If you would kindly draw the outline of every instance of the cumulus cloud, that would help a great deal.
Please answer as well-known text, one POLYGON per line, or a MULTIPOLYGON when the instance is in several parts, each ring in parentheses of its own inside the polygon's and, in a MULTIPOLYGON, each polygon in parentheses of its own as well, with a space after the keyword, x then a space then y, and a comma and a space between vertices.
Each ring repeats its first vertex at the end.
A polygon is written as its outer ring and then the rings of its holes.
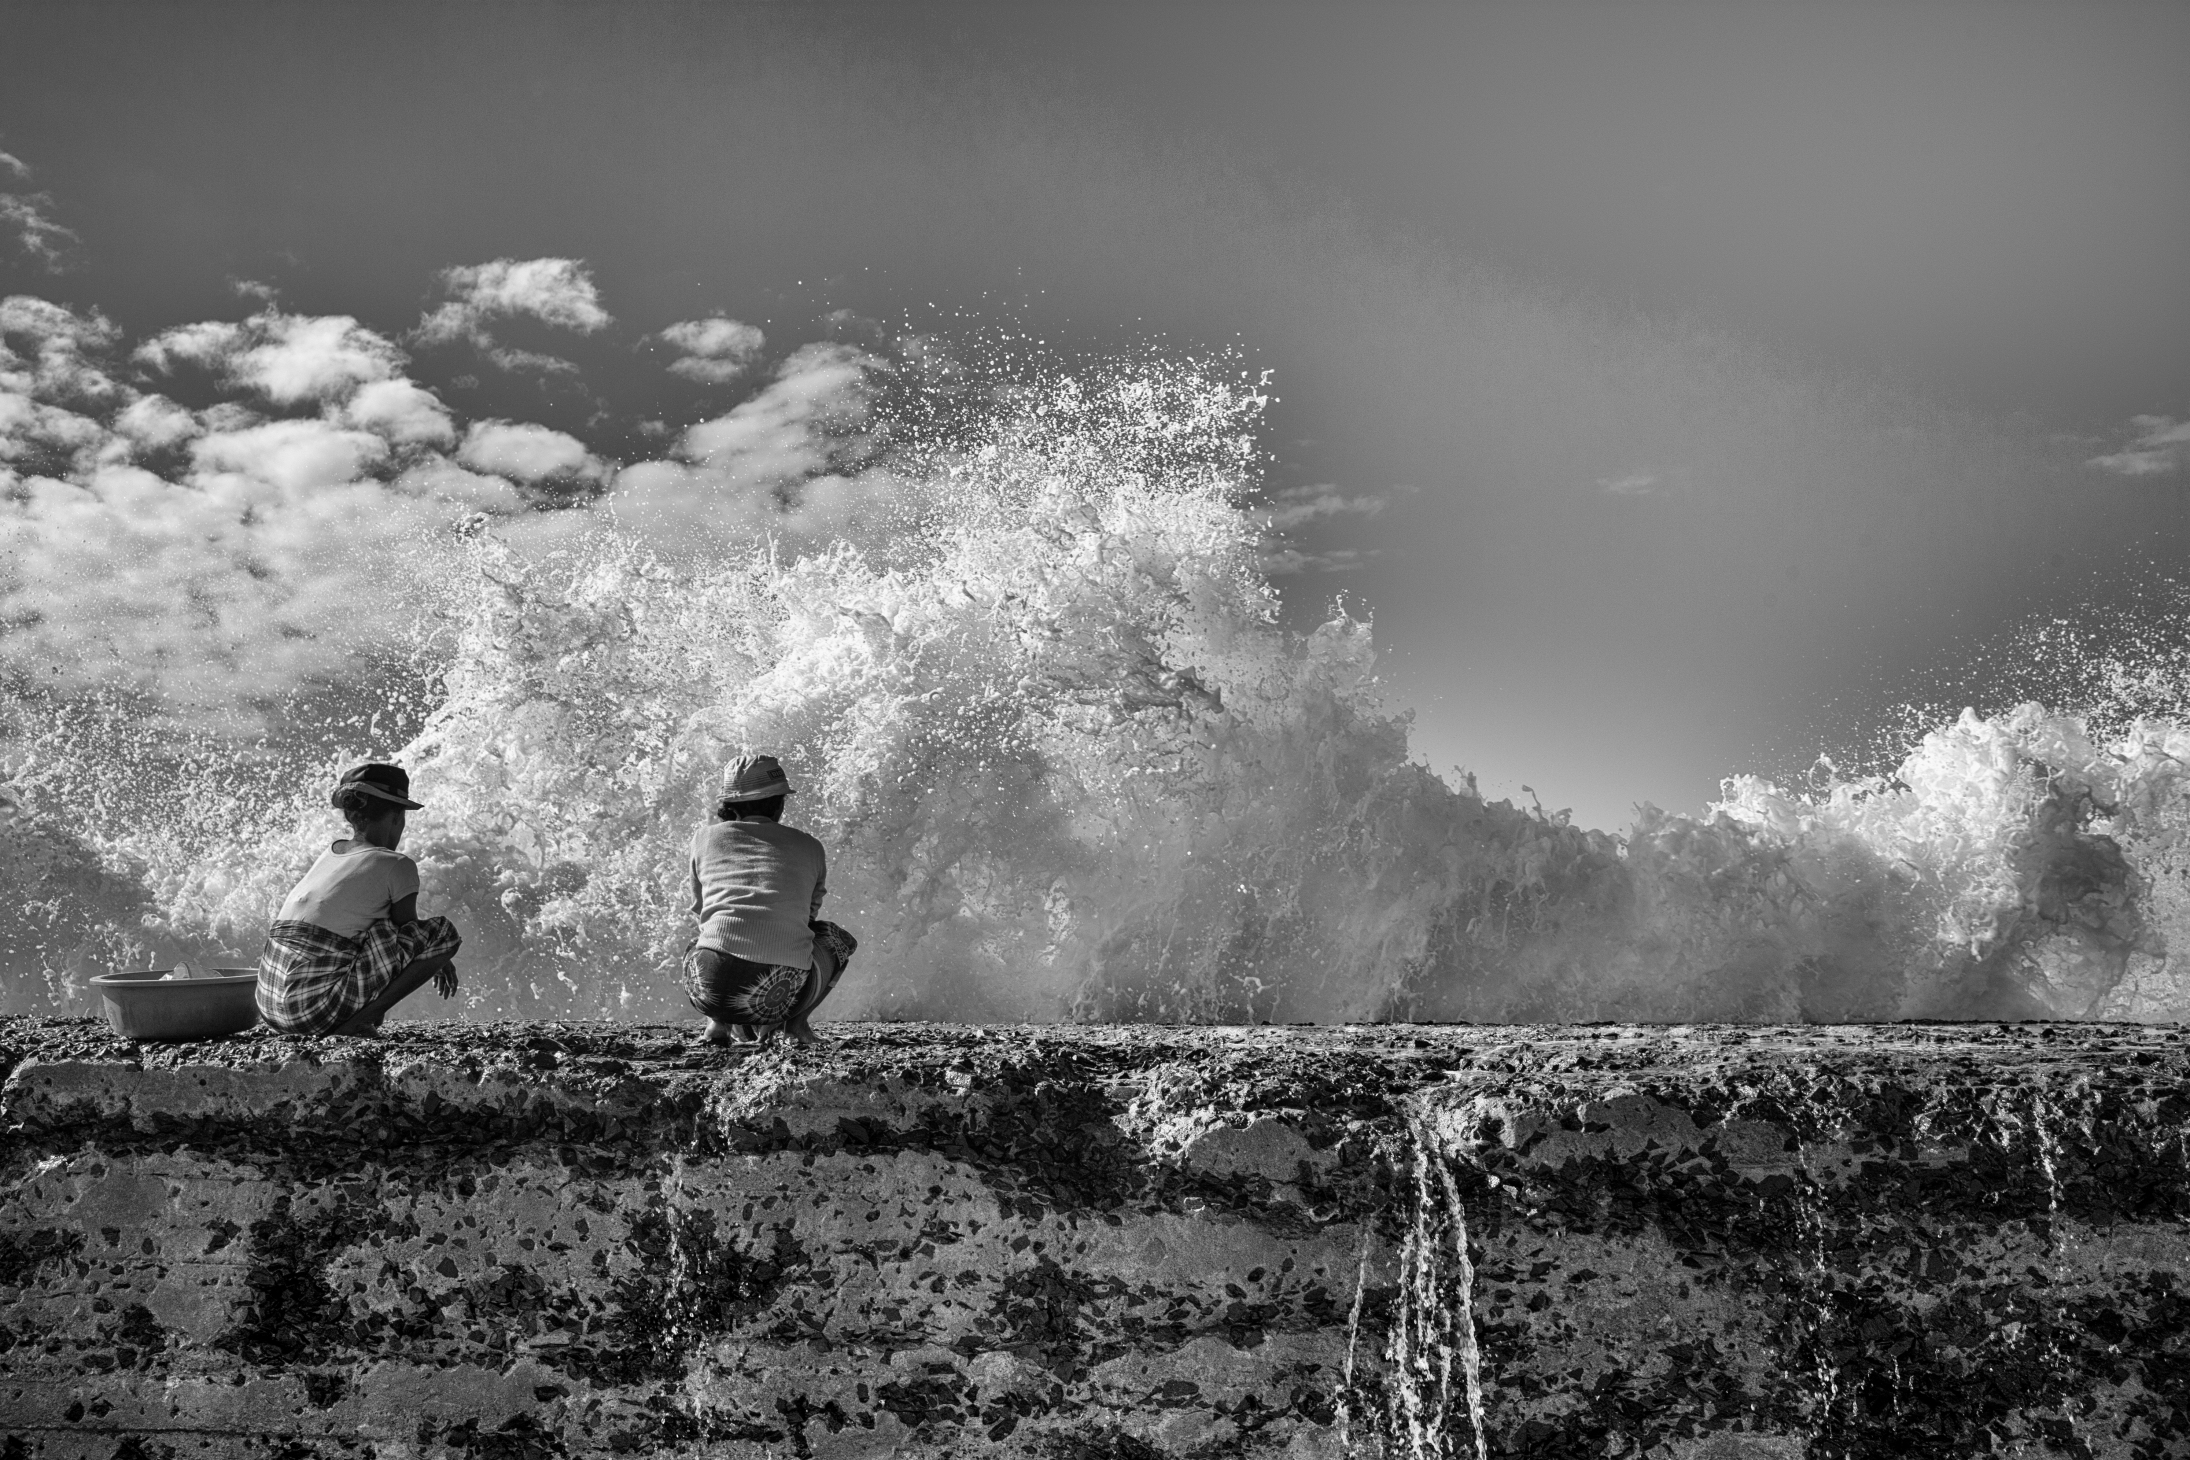
POLYGON ((786 518, 786 506, 827 507, 833 520, 857 509, 835 486, 863 445, 861 430, 867 410, 866 375, 875 362, 865 351, 839 344, 818 344, 793 351, 762 391, 722 415, 685 430, 669 460, 632 464, 619 473, 608 501, 617 518, 662 545, 699 547, 765 528, 798 529, 801 524, 786 518))
POLYGON ((268 486, 293 496, 315 489, 356 482, 385 457, 389 448, 379 436, 317 420, 283 420, 204 435, 192 444, 191 453, 200 474, 194 484, 200 489, 225 492, 240 502, 262 498, 248 487, 225 477, 268 486))
POLYGON ((402 361, 390 344, 348 319, 262 315, 250 321, 193 326, 163 334, 144 357, 158 366, 197 360, 244 397, 196 410, 117 380, 105 366, 124 346, 111 322, 25 295, 0 301, 0 679, 65 693, 118 682, 152 692, 184 718, 235 730, 253 728, 255 709, 306 683, 350 673, 360 648, 397 644, 438 580, 431 561, 454 527, 481 512, 512 512, 524 506, 508 481, 467 471, 433 452, 456 441, 455 423, 429 391, 393 373, 402 361), (265 420, 247 401, 319 405, 319 418, 265 420))
POLYGON ((232 728, 248 728, 253 709, 313 679, 338 678, 354 666, 360 645, 380 647, 414 595, 400 571, 441 505, 425 499, 404 499, 371 483, 324 487, 319 480, 340 475, 341 453, 316 457, 297 442, 259 442, 247 465, 287 484, 240 472, 216 472, 179 484, 132 465, 109 465, 67 480, 31 478, 0 512, 0 554, 10 565, 0 589, 0 663, 38 684, 64 690, 120 682, 158 693, 175 714, 232 728))
POLYGON ((442 271, 441 284, 448 298, 422 318, 413 338, 428 345, 468 342, 504 369, 571 371, 576 367, 558 357, 499 345, 489 326, 503 319, 523 317, 580 333, 595 333, 613 321, 599 301, 598 291, 579 260, 557 258, 514 260, 505 258, 478 265, 453 267, 442 271))
POLYGON ((0 463, 21 473, 49 474, 82 468, 94 459, 107 434, 95 419, 14 391, 0 390, 0 463))
POLYGON ((827 451, 824 435, 814 429, 817 425, 843 427, 862 421, 865 411, 864 378, 874 359, 861 350, 835 343, 805 346, 784 362, 767 388, 723 415, 689 428, 680 442, 679 455, 714 469, 734 472, 744 479, 783 478, 810 472, 821 466, 827 451))
POLYGON ((577 480, 597 482, 606 477, 607 465, 589 452, 582 442, 568 435, 537 424, 492 420, 475 423, 467 432, 457 458, 464 466, 529 484, 577 480))
POLYGON ((184 364, 194 364, 209 368, 218 368, 229 353, 238 347, 243 335, 243 328, 234 322, 202 321, 171 328, 138 346, 133 355, 137 360, 163 373, 171 372, 184 364))
POLYGON ((388 380, 400 375, 405 362, 402 352, 390 341, 347 316, 299 316, 268 310, 239 324, 209 322, 186 325, 162 333, 138 348, 137 359, 165 372, 184 360, 221 372, 229 383, 251 390, 279 405, 343 399, 363 384, 388 380))
POLYGON ((720 316, 676 323, 660 331, 660 338, 681 354, 668 368, 671 373, 702 384, 725 384, 746 372, 757 360, 765 344, 765 336, 759 328, 720 316))
POLYGON ((2122 476, 2135 477, 2180 474, 2190 470, 2190 421, 2159 415, 2138 415, 2132 421, 2133 437, 2121 450, 2089 459, 2088 465, 2122 476))
POLYGON ((28 383, 20 388, 33 389, 44 398, 112 399, 124 391, 99 362, 114 349, 121 335, 115 326, 96 311, 80 313, 32 296, 16 295, 0 300, 0 350, 7 350, 0 367, 16 375, 27 364, 28 383), (29 352, 27 358, 6 347, 13 345, 29 352))
POLYGON ((724 414, 686 429, 669 460, 636 463, 619 472, 607 501, 619 519, 662 544, 697 547, 767 528, 801 531, 856 518, 863 494, 886 490, 886 483, 871 477, 855 489, 847 477, 867 445, 861 429, 867 418, 866 374, 876 363, 866 352, 840 343, 805 346, 786 359, 763 390, 724 414))
POLYGON ((115 416, 113 427, 118 434, 136 445, 153 450, 172 449, 200 434, 203 429, 195 413, 160 394, 146 394, 133 401, 115 416))
MULTIPOLYGON (((15 246, 21 253, 48 270, 58 269, 62 262, 66 244, 76 240, 77 234, 53 220, 49 211, 53 205, 50 195, 43 192, 0 191, 0 230, 11 236, 15 246)), ((16 182, 28 183, 32 170, 16 156, 0 151, 0 172, 16 182)))
POLYGON ((495 515, 515 514, 529 505, 511 482, 499 476, 471 471, 438 454, 426 457, 397 476, 392 484, 397 490, 413 496, 427 496, 495 515))
MULTIPOLYGON (((270 308, 244 321, 199 323, 165 331, 135 350, 105 318, 20 295, 0 303, 0 683, 71 692, 120 683, 153 693, 171 712, 203 725, 247 733, 289 691, 352 673, 362 648, 402 644, 441 585, 461 579, 447 556, 485 515, 500 536, 533 552, 613 521, 672 553, 770 533, 823 535, 883 522, 897 483, 872 467, 866 380, 876 361, 847 344, 812 345, 785 360, 750 399, 677 435, 666 459, 621 469, 566 433, 523 420, 464 421, 423 385, 406 377, 397 347, 346 316, 289 316, 270 308), (227 396, 198 410, 108 371, 131 354, 153 369, 203 366, 227 396)), ((682 334, 695 359, 733 359, 740 337, 720 330, 682 334)))
POLYGON ((385 379, 363 384, 340 409, 339 419, 345 424, 374 432, 395 446, 449 446, 457 437, 449 411, 431 391, 409 379, 385 379))

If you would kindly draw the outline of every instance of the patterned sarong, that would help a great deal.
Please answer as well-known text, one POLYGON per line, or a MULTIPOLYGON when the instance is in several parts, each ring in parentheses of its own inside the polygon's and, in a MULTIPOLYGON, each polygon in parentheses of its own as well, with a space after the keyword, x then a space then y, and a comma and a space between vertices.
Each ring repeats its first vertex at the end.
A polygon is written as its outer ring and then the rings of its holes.
POLYGON ((778 1025, 811 1012, 830 992, 857 946, 856 938, 837 924, 816 920, 808 924, 815 935, 817 954, 827 953, 828 968, 818 955, 814 969, 762 964, 717 950, 693 946, 686 950, 682 981, 692 1006, 719 1022, 749 1026, 778 1025))
POLYGON ((272 924, 259 964, 256 1000, 263 1022, 284 1034, 312 1036, 328 1033, 368 1005, 401 971, 417 960, 457 952, 462 938, 447 918, 436 916, 399 926, 386 918, 375 922, 357 939, 345 938, 312 924, 288 919, 272 924))

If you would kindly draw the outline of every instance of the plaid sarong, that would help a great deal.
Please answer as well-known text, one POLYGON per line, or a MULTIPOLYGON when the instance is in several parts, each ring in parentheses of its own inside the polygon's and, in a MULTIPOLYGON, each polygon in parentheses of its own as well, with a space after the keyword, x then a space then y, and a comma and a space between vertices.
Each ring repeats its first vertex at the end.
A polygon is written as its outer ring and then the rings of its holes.
POLYGON ((402 927, 385 918, 374 923, 357 939, 345 938, 312 924, 288 919, 272 924, 259 964, 256 1000, 263 1022, 282 1033, 311 1036, 327 1033, 363 1009, 404 969, 420 959, 456 952, 462 938, 446 917, 421 918, 402 927))
POLYGON ((813 970, 763 964, 695 945, 687 949, 683 966, 683 985, 693 1006, 710 1017, 731 1024, 778 1025, 812 1011, 833 988, 858 945, 856 938, 838 925, 816 919, 809 923, 818 949, 828 952, 832 966, 824 972, 818 959, 813 970))

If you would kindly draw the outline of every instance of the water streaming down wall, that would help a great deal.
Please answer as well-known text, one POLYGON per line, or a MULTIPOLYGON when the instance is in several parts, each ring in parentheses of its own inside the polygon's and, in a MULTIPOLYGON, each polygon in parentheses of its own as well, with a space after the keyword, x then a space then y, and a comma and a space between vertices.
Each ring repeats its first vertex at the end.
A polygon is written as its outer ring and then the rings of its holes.
POLYGON ((1475 1276, 1465 1211, 1447 1152, 1418 1116, 1406 1122, 1407 1149, 1400 1158, 1412 1172, 1412 1198, 1405 1224, 1387 1354, 1390 1391, 1389 1431, 1396 1445, 1415 1460, 1442 1460, 1463 1454, 1486 1460, 1489 1454, 1479 1339, 1475 1327, 1475 1276))
POLYGON ((707 506, 655 468, 532 537, 482 519, 431 548, 439 582, 413 667, 378 672, 406 742, 275 738, 241 756, 229 742, 187 740, 128 697, 27 703, 0 888, 31 912, 5 934, 9 1008, 66 1007, 84 972, 150 951, 248 959, 282 893, 334 827, 321 788, 334 765, 370 752, 402 759, 430 804, 409 831, 435 906, 464 927, 469 1016, 671 1018, 683 1012, 668 970, 687 936, 681 858, 720 763, 748 746, 778 752, 803 788, 793 813, 832 848, 832 915, 861 933, 865 950, 831 1009, 840 1017, 1206 1020, 2017 1017, 2180 1017, 2190 1006, 2178 947, 2190 946, 2190 731, 2164 717, 2118 723, 2036 706, 1933 726, 1894 774, 1795 791, 1742 777, 1700 818, 1650 812, 1622 839, 1482 798, 1409 760, 1406 722, 1379 701, 1369 625, 1343 614, 1305 636, 1284 629, 1259 562, 1257 388, 1219 371, 1160 359, 1084 373, 1036 372, 974 399, 868 363, 868 385, 809 475, 707 506))
POLYGON ((2128 1420, 2152 1393, 2180 1405, 2181 1382, 2097 1378, 2087 1364, 2142 1363, 2180 1341, 2182 1265, 2190 1236, 2180 1195, 2165 1195, 2190 1152, 2172 1108, 2184 1091, 2166 1075, 2145 1095, 2135 1056, 2112 1074, 2082 1066, 2045 1032, 2026 1035, 2032 1056, 1990 1065, 1955 1033, 1918 1035, 1937 1058, 1880 1043, 1870 1059, 1857 1032, 1836 1030, 1813 1043, 1765 1034, 1729 1065, 1707 1073, 1611 1052, 1564 1070, 1512 1061, 1513 1078, 1465 1073, 1431 1099, 1447 1153, 1476 1181, 1469 1205, 1479 1246, 1474 1312, 1489 1373, 1489 1429, 1504 1436, 1584 1431, 1611 1440, 1649 1415, 1750 1413, 1793 1454, 2170 1453, 2190 1438, 2128 1420), (1590 1397, 1556 1422, 1528 1418, 1531 1375, 1590 1397))

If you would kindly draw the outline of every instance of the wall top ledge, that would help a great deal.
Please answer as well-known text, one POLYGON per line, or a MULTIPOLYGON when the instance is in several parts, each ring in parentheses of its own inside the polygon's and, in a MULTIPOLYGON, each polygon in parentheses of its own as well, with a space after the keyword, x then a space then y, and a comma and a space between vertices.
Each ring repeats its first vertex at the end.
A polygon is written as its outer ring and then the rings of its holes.
POLYGON ((626 1024, 609 1021, 396 1022, 378 1038, 291 1038, 261 1027, 225 1039, 190 1043, 136 1043, 115 1037, 96 1019, 0 1015, 0 1070, 34 1059, 145 1069, 204 1067, 261 1072, 282 1067, 427 1065, 474 1071, 566 1071, 585 1076, 651 1079, 793 1065, 819 1072, 872 1075, 884 1069, 1053 1060, 1088 1069, 1131 1070, 1179 1061, 1242 1060, 1277 1067, 1304 1061, 1492 1071, 1518 1068, 1666 1071, 1800 1060, 1852 1068, 1965 1062, 2014 1066, 2129 1060, 2152 1064, 2190 1058, 2190 1028, 2179 1024, 2057 1022, 1912 1022, 1854 1025, 1423 1024, 1210 1026, 1073 1024, 984 1026, 909 1022, 839 1023, 823 1026, 824 1045, 803 1051, 783 1044, 757 1055, 737 1056, 707 1046, 696 1037, 697 1025, 626 1024))
POLYGON ((930 1125, 938 1111, 1026 1106, 1058 1120, 1088 1102, 1179 1145, 1277 1113, 1310 1130, 1318 1119, 1387 1123, 1425 1105, 1482 1104, 1576 1112, 1585 1122, 1632 1107, 1678 1106, 1699 1124, 1776 1094, 1779 1106, 1861 1103, 1886 1091, 2041 1089, 2171 1108, 2190 1099, 2190 1032, 2179 1026, 2056 1023, 1835 1026, 969 1026, 907 1023, 830 1024, 824 1046, 736 1056, 699 1043, 692 1027, 580 1023, 398 1023, 379 1039, 291 1039, 260 1029, 225 1040, 183 1045, 131 1044, 84 1019, 0 1018, 0 1122, 20 1139, 75 1130, 186 1138, 209 1127, 379 1144, 484 1124, 523 1138, 599 1140, 650 1128, 678 1140, 704 1128, 740 1140, 930 1125))

